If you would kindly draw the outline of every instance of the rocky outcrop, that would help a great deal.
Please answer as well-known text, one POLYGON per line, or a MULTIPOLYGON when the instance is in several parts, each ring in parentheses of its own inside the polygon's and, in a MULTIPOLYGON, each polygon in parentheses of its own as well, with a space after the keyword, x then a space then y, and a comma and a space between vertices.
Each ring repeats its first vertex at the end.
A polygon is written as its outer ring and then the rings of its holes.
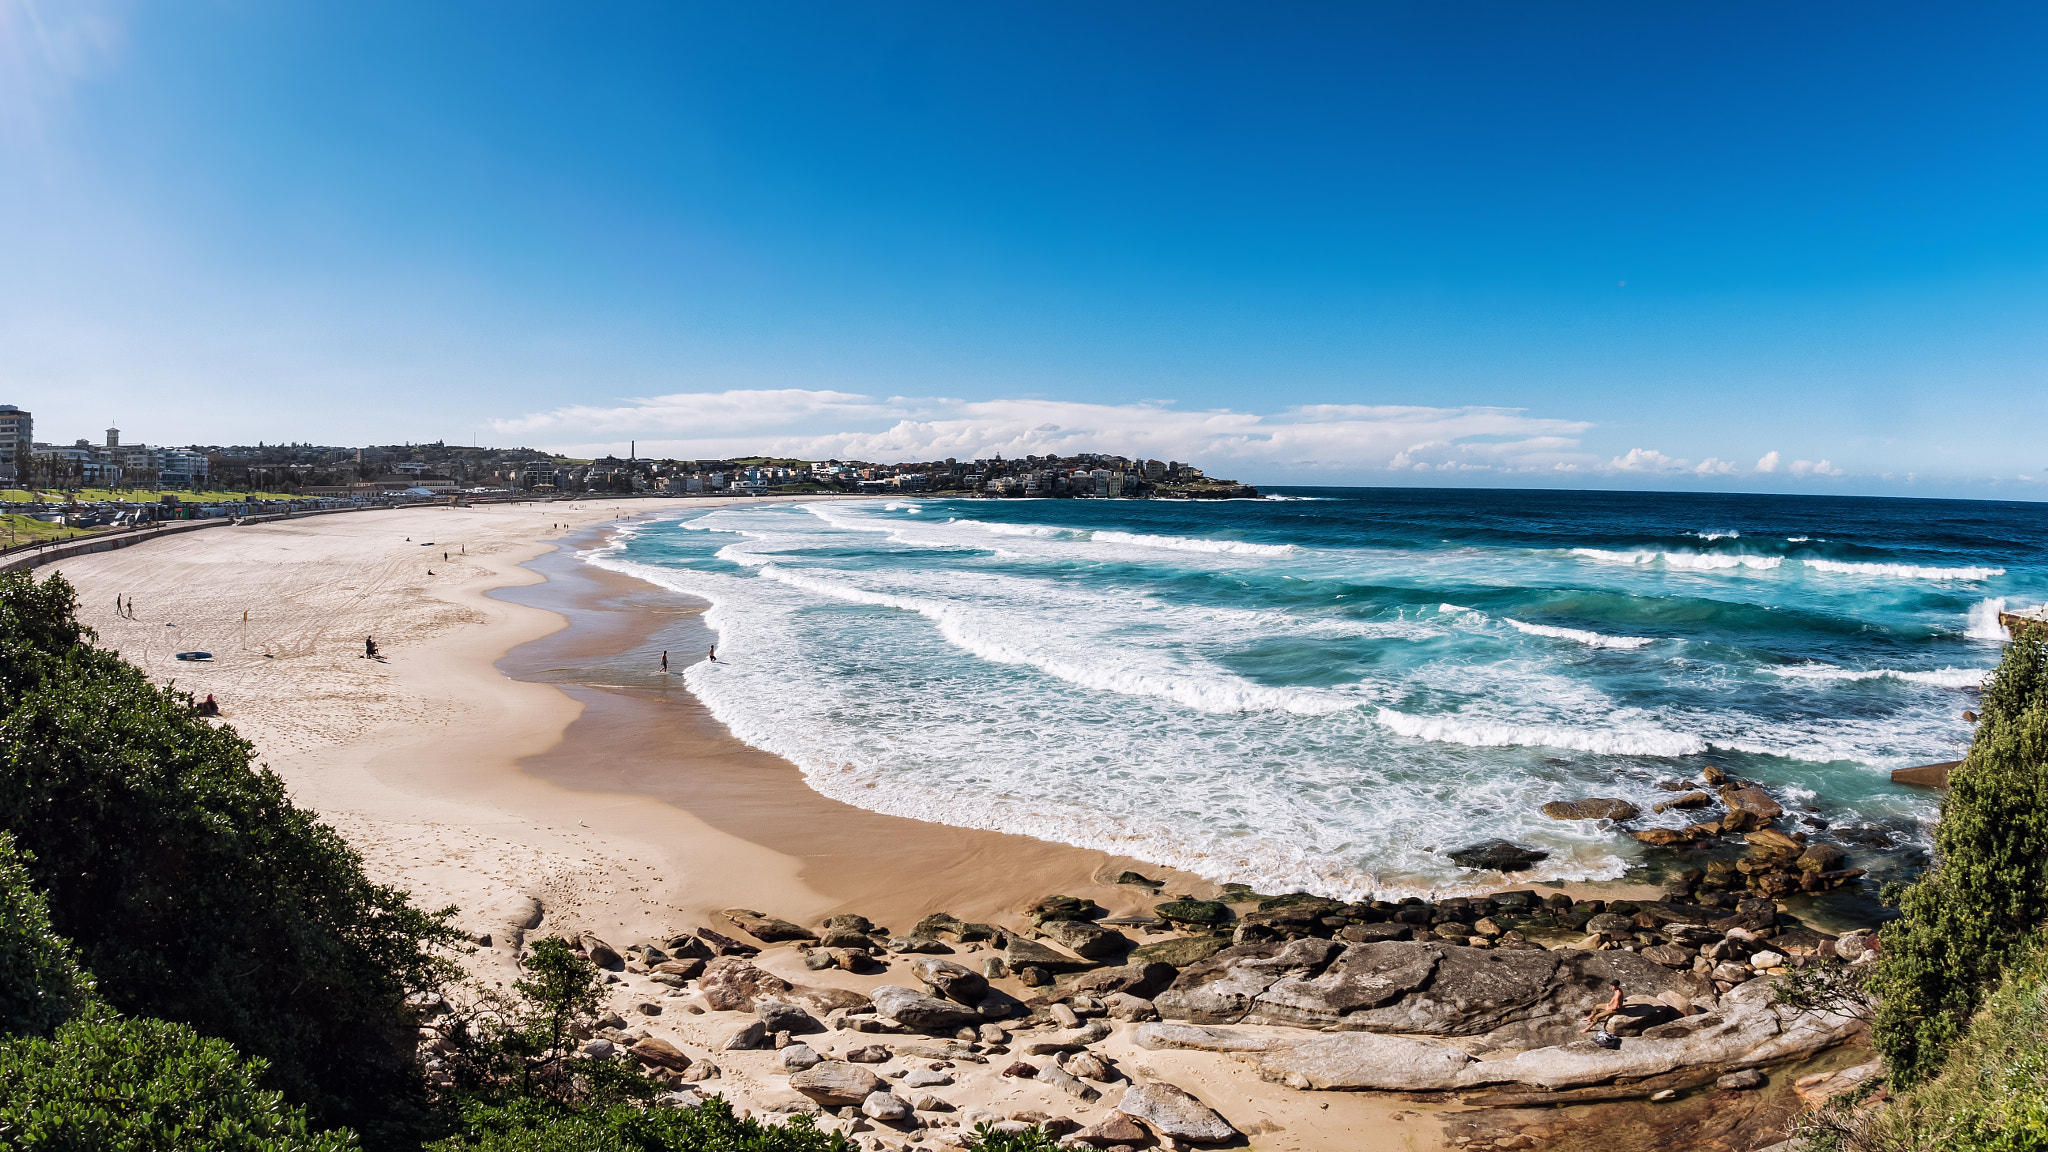
POLYGON ((736 908, 722 910, 719 914, 753 936, 765 942, 800 941, 816 941, 816 935, 799 925, 752 910, 736 908))
POLYGON ((1182 968, 1195 964, 1230 946, 1232 942, 1228 936, 1192 936, 1171 939, 1143 945, 1133 950, 1127 959, 1134 963, 1156 962, 1182 968))
POLYGON ((1618 822, 1633 819, 1640 815, 1640 809, 1635 805, 1620 798, 1590 798, 1572 801, 1555 801, 1544 804, 1541 809, 1544 815, 1557 820, 1575 820, 1604 819, 1618 822))
POLYGON ((757 1000, 779 997, 791 990, 792 984, 738 957, 722 956, 709 962, 698 985, 709 1007, 722 1011, 754 1011, 757 1000))
POLYGON ((934 1035, 950 1034, 964 1027, 978 1026, 982 1019, 977 1010, 897 986, 883 985, 872 990, 870 995, 877 1013, 914 1030, 934 1035))
POLYGON ((1170 988, 1152 998, 1161 1018, 1203 1024, 1258 1024, 1443 1036, 1494 1035, 1498 1043, 1520 1046, 1563 1039, 1604 996, 1608 981, 1620 980, 1632 995, 1651 999, 1662 993, 1711 997, 1712 986, 1689 970, 1676 971, 1635 952, 1615 951, 1477 949, 1436 942, 1392 941, 1349 945, 1307 937, 1284 944, 1237 945, 1183 971, 1170 988))
POLYGON ((1045 937, 1052 939, 1084 958, 1094 960, 1105 960, 1121 956, 1131 948, 1130 941, 1116 930, 1085 921, 1071 920, 1053 920, 1045 923, 1040 930, 1045 937))
POLYGON ((1231 913, 1229 906, 1220 902, 1194 899, 1185 897, 1154 906, 1154 911, 1160 917, 1178 924, 1213 925, 1222 923, 1230 919, 1231 913))
POLYGON ((986 978, 957 963, 932 957, 919 957, 911 962, 911 971, 937 995, 960 1004, 976 1005, 989 994, 989 985, 986 978))
POLYGON ((1042 944, 1012 934, 1005 938, 1003 960, 1010 971, 1017 972, 1027 967, 1036 967, 1050 973, 1072 972, 1097 967, 1092 961, 1076 958, 1056 951, 1042 944))
POLYGON ((1507 872, 1524 870, 1549 857, 1547 852, 1514 844, 1508 841, 1495 838, 1446 852, 1452 861, 1464 867, 1507 872))
POLYGON ((790 1087, 826 1108, 859 1107, 872 1094, 886 1090, 887 1082, 865 1067, 844 1061, 828 1060, 792 1074, 789 1078, 790 1087))
POLYGON ((1167 1022, 1140 1024, 1133 1036, 1139 1047, 1223 1052, 1253 1063, 1268 1078, 1302 1089, 1493 1092, 1507 1085, 1525 1092, 1559 1092, 1616 1081, 1648 1078, 1683 1068, 1699 1069, 1713 1075, 1804 1057, 1845 1041, 1863 1026, 1859 1021, 1831 1015, 1803 1016, 1769 1006, 1767 991, 1731 998, 1719 1009, 1658 1025, 1611 1048, 1580 1038, 1532 1048, 1498 1059, 1474 1060, 1463 1048, 1448 1041, 1360 1032, 1312 1033, 1288 1029, 1200 1026, 1167 1022))
POLYGON ((1157 961, 1138 961, 1117 967, 1097 969, 1058 980, 1059 987, 1068 994, 1086 994, 1107 998, 1119 994, 1146 999, 1170 986, 1179 974, 1173 965, 1157 961))
POLYGON ((1162 1082, 1132 1086, 1117 1105, 1117 1111, 1137 1119, 1157 1134, 1177 1140, 1210 1143, 1229 1141, 1238 1135, 1235 1129, 1218 1114, 1190 1094, 1176 1086, 1162 1082))

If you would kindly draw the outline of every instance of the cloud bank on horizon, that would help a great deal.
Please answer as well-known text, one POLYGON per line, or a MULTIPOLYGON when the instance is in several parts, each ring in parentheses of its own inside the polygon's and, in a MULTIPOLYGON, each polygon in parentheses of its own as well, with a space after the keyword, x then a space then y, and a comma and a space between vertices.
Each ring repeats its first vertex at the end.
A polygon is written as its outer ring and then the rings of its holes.
POLYGON ((1105 452, 1140 458, 1174 459, 1266 477, 1346 479, 1377 473, 1394 475, 1696 477, 1785 474, 1796 478, 1844 476, 1846 472, 1825 459, 1787 461, 1774 449, 1748 468, 1712 457, 1696 462, 1644 447, 1607 459, 1580 446, 1593 422, 1535 416, 1518 407, 1319 404, 1291 406, 1269 413, 1216 409, 1186 412, 1165 401, 1107 404, 1036 398, 979 400, 871 396, 840 391, 785 388, 682 393, 632 399, 614 406, 570 405, 489 424, 496 434, 580 458, 615 453, 632 440, 641 456, 714 459, 767 453, 790 458, 910 461, 1105 452))

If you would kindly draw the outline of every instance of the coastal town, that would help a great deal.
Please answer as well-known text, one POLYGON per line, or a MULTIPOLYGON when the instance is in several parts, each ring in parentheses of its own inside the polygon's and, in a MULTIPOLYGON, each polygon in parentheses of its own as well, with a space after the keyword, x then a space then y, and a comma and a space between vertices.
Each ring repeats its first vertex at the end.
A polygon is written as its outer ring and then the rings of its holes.
POLYGON ((585 460, 534 449, 455 446, 443 442, 339 447, 296 443, 174 446, 125 441, 119 427, 65 444, 36 440, 32 413, 16 405, 0 404, 0 486, 14 503, 33 503, 32 517, 61 517, 68 527, 91 527, 164 518, 251 514, 250 504, 319 508, 436 499, 484 500, 608 496, 771 496, 809 494, 939 494, 973 498, 1194 499, 1257 498, 1257 488, 1210 476, 1191 463, 1099 453, 921 461, 804 460, 766 456, 714 460, 641 457, 636 451, 585 460))

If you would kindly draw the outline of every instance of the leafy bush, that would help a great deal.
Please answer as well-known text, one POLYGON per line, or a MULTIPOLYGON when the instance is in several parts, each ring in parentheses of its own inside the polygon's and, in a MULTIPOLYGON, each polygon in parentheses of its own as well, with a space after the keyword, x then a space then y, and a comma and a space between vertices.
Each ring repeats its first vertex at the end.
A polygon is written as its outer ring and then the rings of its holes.
POLYGON ((564 940, 550 937, 538 940, 522 963, 527 973, 508 991, 493 987, 434 1023, 451 1095, 474 1103, 506 1103, 520 1099, 561 1108, 643 1101, 652 1098, 660 1087, 623 1056, 598 1059, 577 1056, 578 1033, 588 1037, 602 1001, 599 969, 593 962, 576 954, 564 940))
POLYGON ((1994 985, 2015 949, 2048 918, 2048 730, 2048 642, 2035 633, 2012 642, 1983 696, 1978 732, 1965 761, 1953 771, 1936 832, 1937 866, 1904 891, 1899 903, 1903 916, 1880 932, 1883 949, 1872 988, 1880 1000, 1873 1033, 1895 1083, 1907 1084, 1935 1073, 1989 986, 1994 985))
POLYGON ((27 871, 48 898, 52 926, 74 942, 108 1002, 125 1014, 179 1021, 267 1061, 272 1082, 326 1123, 350 1123, 370 1137, 405 1119, 423 1100, 407 994, 441 985, 455 970, 432 949, 459 940, 445 913, 424 913, 402 891, 371 883, 358 856, 336 833, 290 803, 279 778, 252 764, 250 743, 195 716, 188 695, 157 687, 74 621, 74 592, 58 575, 38 584, 25 573, 0 575, 0 825, 34 855, 27 871))
POLYGON ((349 1152, 359 1145, 348 1130, 318 1132, 309 1128, 304 1111, 285 1103, 280 1093, 259 1087, 265 1063, 242 1058, 226 1041, 200 1037, 186 1026, 159 1021, 86 1016, 62 1025, 52 1037, 17 1038, 0 1043, 0 1138, 10 1148, 110 1152, 349 1152))
POLYGON ((0 1034, 46 1036, 59 1024, 82 1011, 93 999, 92 977, 80 970, 69 942, 57 936, 51 928, 46 900, 30 887, 25 858, 16 850, 12 836, 0 830, 0 1034))
POLYGON ((2048 951, 2037 942, 2023 947, 2010 959, 2003 982, 1991 992, 1951 1048, 1938 1075, 1895 1094, 1882 1109, 1859 1108, 1854 1098, 1834 1102, 1802 1118, 1795 1134, 1807 1138, 1810 1147, 1848 1148, 1863 1152, 2035 1152, 2048 1146, 2048 951))

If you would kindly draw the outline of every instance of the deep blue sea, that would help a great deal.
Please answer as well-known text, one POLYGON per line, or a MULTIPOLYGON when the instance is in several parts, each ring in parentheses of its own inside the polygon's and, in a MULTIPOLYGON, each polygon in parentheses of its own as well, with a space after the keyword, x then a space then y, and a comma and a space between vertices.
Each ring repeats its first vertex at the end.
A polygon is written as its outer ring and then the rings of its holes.
MULTIPOLYGON (((1885 499, 1451 490, 1278 488, 1267 499, 1226 502, 919 500, 737 505, 641 522, 586 558, 710 601, 720 660, 689 666, 686 683, 739 738, 793 760, 820 792, 867 809, 1105 849, 1272 892, 1302 888, 1344 899, 1498 887, 1498 876, 1464 872, 1444 852, 1495 835, 1553 853, 1527 880, 1614 879, 1641 860, 1642 846, 1611 827, 1542 817, 1546 800, 1618 795, 1649 809, 1663 780, 1696 779, 1707 764, 1759 781, 1826 824, 1859 861, 1922 849, 1938 797, 1888 782, 1890 769, 1958 758, 1971 733, 1961 714, 2001 652, 1996 610, 2048 600, 2048 504, 1885 499)), ((1683 825, 1678 811, 1642 823, 1683 825)))

